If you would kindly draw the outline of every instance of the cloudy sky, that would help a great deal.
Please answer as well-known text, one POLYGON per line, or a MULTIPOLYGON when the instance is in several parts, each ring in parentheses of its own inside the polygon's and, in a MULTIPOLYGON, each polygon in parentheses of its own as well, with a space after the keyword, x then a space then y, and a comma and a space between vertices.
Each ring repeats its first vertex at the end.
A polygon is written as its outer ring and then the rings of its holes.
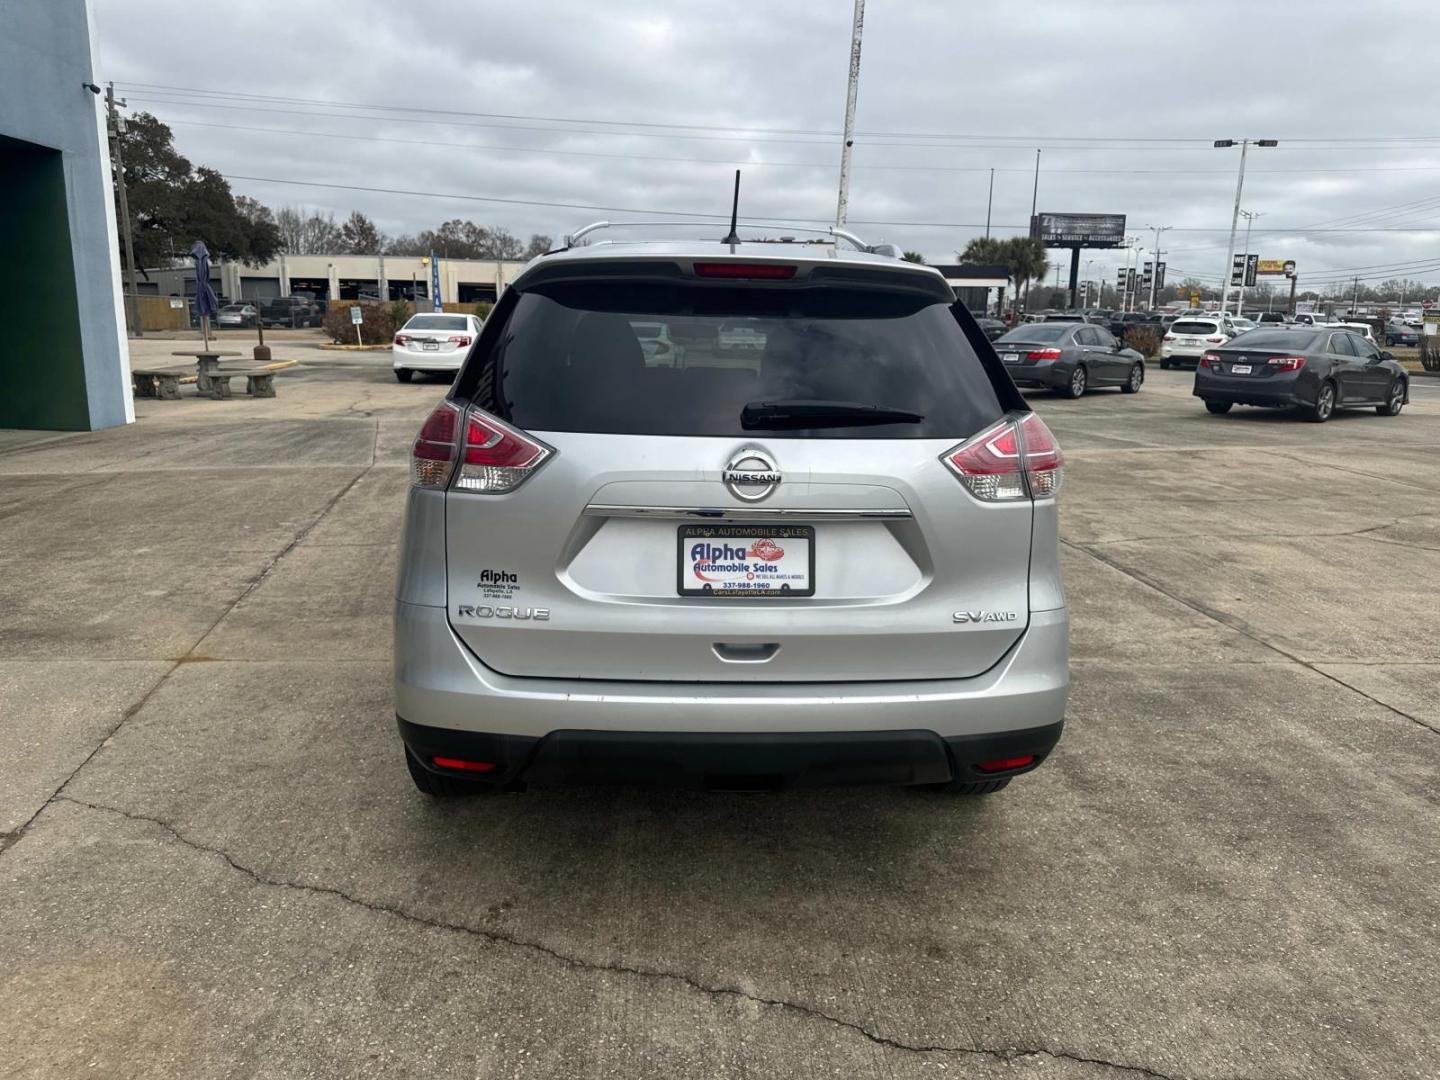
MULTIPOLYGON (((203 17, 193 0, 94 0, 102 75, 132 102, 171 123, 181 152, 230 176, 233 189, 271 204, 368 213, 386 233, 414 232, 458 216, 529 233, 562 234, 594 218, 648 217, 660 212, 727 213, 732 168, 744 167, 742 215, 824 224, 834 217, 853 0, 609 0, 605 3, 349 0, 342 4, 247 1, 203 17)), ((1278 149, 1251 150, 1242 206, 1257 213, 1252 252, 1298 261, 1303 289, 1349 277, 1440 280, 1440 131, 1428 6, 1418 0, 1109 0, 994 0, 869 0, 866 13, 850 216, 854 231, 944 259, 984 230, 990 169, 994 168, 993 234, 1012 235, 1028 221, 1036 150, 1040 148, 1039 210, 1126 213, 1132 235, 1162 224, 1170 274, 1220 278, 1240 150, 1213 148, 1215 138, 1280 138, 1278 149)), ((1089 275, 1113 280, 1118 254, 1095 250, 1089 275)))

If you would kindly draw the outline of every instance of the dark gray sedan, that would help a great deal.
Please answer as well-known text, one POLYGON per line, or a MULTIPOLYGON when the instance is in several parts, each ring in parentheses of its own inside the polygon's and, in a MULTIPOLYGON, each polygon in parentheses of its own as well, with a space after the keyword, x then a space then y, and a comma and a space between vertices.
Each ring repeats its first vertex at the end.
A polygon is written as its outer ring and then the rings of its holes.
POLYGON ((1019 386, 1048 387, 1067 397, 1078 398, 1090 387, 1117 386, 1125 393, 1138 393, 1145 378, 1144 359, 1140 353, 1122 345, 1103 327, 1086 324, 1041 323, 1018 326, 993 343, 1012 380, 1019 386))

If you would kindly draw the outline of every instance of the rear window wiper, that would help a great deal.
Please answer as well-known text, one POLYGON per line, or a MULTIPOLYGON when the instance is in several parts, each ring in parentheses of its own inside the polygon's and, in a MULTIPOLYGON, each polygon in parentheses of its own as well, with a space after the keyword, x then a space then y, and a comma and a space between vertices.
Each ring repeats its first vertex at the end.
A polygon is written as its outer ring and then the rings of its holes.
POLYGON ((876 425, 923 422, 923 415, 910 411, 866 403, 815 399, 785 399, 781 400, 748 403, 742 410, 741 424, 744 429, 804 428, 836 426, 876 425))

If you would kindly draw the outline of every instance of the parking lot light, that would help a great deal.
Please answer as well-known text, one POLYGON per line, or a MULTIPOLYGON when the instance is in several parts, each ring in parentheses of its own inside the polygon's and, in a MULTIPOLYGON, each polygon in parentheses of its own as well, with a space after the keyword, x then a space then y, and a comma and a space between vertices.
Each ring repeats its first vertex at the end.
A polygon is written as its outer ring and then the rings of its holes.
MULTIPOLYGON (((1234 257, 1235 235, 1237 231, 1243 187, 1245 165, 1248 146, 1253 143, 1258 146, 1272 148, 1278 146, 1278 140, 1272 139, 1253 140, 1249 139, 1238 139, 1241 150, 1236 191, 1225 264, 1222 277, 1221 314, 1227 310, 1233 261, 1234 257)), ((1228 148, 1236 145, 1237 140, 1230 139, 1214 140, 1214 148, 1228 148)))

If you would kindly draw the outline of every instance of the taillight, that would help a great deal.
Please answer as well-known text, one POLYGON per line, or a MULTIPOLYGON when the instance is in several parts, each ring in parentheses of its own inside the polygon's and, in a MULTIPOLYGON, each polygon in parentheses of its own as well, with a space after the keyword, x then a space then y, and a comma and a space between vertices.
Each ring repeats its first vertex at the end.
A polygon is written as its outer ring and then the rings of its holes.
POLYGON ((1223 344, 1227 339, 1222 336, 1214 336, 1212 337, 1207 337, 1205 340, 1210 343, 1217 344, 1223 344))
POLYGON ((1211 352, 1206 352, 1201 356, 1197 366, 1201 368, 1211 368, 1216 366, 1221 362, 1221 358, 1218 354, 1211 352))
POLYGON ((513 491, 551 455, 550 449, 490 416, 472 408, 465 418, 464 435, 461 451, 459 471, 454 483, 455 489, 469 492, 498 494, 513 491))
POLYGON ((1175 335, 1168 333, 1163 335, 1162 341, 1169 342, 1175 340, 1175 335))
POLYGON ((1058 360, 1061 355, 1061 350, 1057 348, 1042 348, 1027 352, 1026 357, 1027 360, 1038 362, 1052 362, 1058 360))
POLYGON ((707 262, 698 262, 693 265, 696 276, 720 278, 755 279, 786 280, 793 278, 797 270, 796 265, 775 263, 707 262))
POLYGON ((471 343, 471 337, 467 335, 450 335, 447 340, 450 344, 460 347, 468 347, 471 343))
POLYGON ((1282 372, 1291 372, 1300 370, 1306 362, 1306 358, 1302 356, 1291 356, 1287 357, 1276 357, 1268 359, 1267 364, 1282 372))
POLYGON ((425 421, 412 447, 411 458, 413 485, 425 488, 443 488, 448 484, 457 455, 457 439, 462 413, 461 409, 447 400, 442 402, 425 421))
POLYGON ((399 346, 403 346, 408 343, 409 339, 406 335, 398 333, 394 335, 393 344, 399 346))
POLYGON ((1022 418, 1003 420, 945 455, 943 459, 972 494, 985 501, 1007 501, 1029 497, 1037 499, 1054 496, 1059 490, 1063 473, 1063 454, 1053 435, 1037 414, 1029 413, 1022 418))

